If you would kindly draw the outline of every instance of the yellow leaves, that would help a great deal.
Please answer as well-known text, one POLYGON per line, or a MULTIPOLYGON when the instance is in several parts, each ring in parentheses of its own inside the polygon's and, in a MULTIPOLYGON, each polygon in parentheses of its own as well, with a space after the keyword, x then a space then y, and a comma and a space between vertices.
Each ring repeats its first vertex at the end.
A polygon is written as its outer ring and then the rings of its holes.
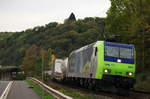
POLYGON ((147 24, 145 27, 145 30, 146 32, 150 32, 150 25, 147 24))
POLYGON ((56 58, 57 57, 53 54, 52 56, 51 54, 51 61, 54 62, 56 58))
POLYGON ((51 55, 52 51, 52 49, 50 48, 47 50, 42 49, 39 47, 35 45, 32 45, 31 47, 26 50, 26 53, 24 57, 23 56, 23 61, 21 67, 22 65, 22 68, 28 76, 39 75, 41 74, 41 71, 40 71, 42 67, 41 68, 42 64, 42 61, 43 59, 44 69, 50 69, 51 61, 54 61, 56 57, 54 56, 56 55, 51 55))
POLYGON ((38 52, 40 51, 40 48, 35 45, 33 45, 28 49, 26 51, 26 55, 31 57, 35 57, 40 55, 39 54, 38 52))
POLYGON ((40 56, 48 57, 49 56, 48 51, 44 50, 41 50, 40 52, 40 56))

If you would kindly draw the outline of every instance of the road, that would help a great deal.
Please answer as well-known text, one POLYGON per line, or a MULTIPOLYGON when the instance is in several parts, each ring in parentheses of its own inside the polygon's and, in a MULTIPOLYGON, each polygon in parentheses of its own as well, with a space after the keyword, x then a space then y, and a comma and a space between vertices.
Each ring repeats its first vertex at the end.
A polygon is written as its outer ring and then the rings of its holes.
POLYGON ((0 81, 0 97, 7 86, 9 82, 10 81, 0 81))
POLYGON ((26 82, 22 81, 15 81, 13 84, 11 89, 8 95, 7 99, 42 99, 31 89, 33 88, 29 88, 29 86, 26 82))

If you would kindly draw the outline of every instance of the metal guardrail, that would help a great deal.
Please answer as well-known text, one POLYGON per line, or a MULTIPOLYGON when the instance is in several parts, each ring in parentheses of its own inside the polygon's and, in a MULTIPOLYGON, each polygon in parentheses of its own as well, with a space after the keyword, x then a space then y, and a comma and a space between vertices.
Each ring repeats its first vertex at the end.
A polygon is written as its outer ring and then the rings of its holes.
POLYGON ((58 91, 48 86, 42 82, 36 79, 37 78, 28 77, 28 79, 32 80, 34 82, 43 88, 44 88, 44 90, 51 94, 56 98, 54 99, 74 99, 71 97, 67 96, 62 93, 61 93, 58 91))
POLYGON ((1 71, 6 71, 20 69, 16 66, 4 66, 2 67, 1 65, 0 70, 1 71))
POLYGON ((13 83, 13 81, 9 82, 9 83, 6 88, 3 92, 0 98, 1 99, 7 99, 7 97, 11 88, 11 87, 13 83))

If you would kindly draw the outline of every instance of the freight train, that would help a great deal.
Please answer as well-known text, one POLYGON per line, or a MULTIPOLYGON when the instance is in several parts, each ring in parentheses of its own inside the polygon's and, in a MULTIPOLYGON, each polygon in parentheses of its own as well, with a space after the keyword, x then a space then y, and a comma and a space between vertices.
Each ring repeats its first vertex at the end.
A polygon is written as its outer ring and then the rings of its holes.
MULTIPOLYGON (((132 89, 135 82, 136 59, 136 57, 135 53, 136 53, 134 45, 130 44, 123 44, 110 42, 104 41, 98 41, 96 42, 85 46, 72 52, 69 56, 68 58, 67 65, 59 66, 60 68, 65 67, 60 77, 61 77, 61 80, 70 81, 71 81, 78 84, 82 86, 85 86, 93 88, 103 88, 107 87, 112 86, 116 88, 123 89, 132 89)), ((66 64, 66 62, 62 63, 65 64, 66 64)))

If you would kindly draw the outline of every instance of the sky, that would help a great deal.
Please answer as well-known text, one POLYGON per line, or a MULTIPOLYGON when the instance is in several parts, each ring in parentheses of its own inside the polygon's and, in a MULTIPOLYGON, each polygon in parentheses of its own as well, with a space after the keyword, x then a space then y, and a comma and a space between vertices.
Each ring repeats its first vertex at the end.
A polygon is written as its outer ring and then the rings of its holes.
POLYGON ((63 21, 67 18, 68 18, 72 11, 74 13, 77 19, 83 19, 86 17, 106 17, 106 13, 110 6, 111 5, 109 0, 0 0, 0 30, 1 32, 8 31, 13 32, 17 31, 21 31, 25 30, 29 28, 32 28, 36 26, 41 26, 47 24, 51 22, 56 22, 63 23, 63 21))

